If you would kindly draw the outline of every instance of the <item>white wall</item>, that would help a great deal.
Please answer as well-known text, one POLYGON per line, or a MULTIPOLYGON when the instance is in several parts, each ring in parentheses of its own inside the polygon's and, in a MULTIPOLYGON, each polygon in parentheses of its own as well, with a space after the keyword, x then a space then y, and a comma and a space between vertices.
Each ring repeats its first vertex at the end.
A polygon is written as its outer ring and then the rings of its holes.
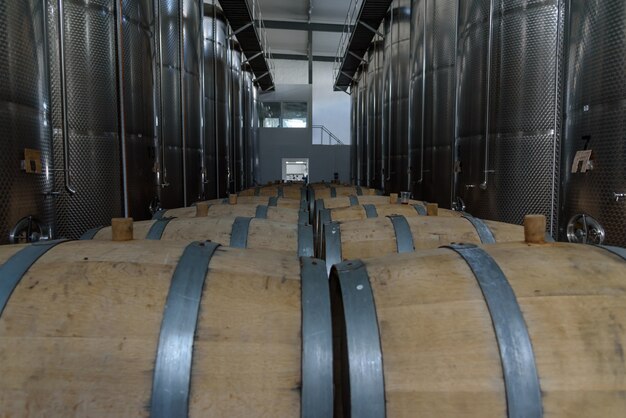
POLYGON ((350 144, 350 133, 351 103, 350 96, 343 92, 333 92, 333 86, 334 82, 333 77, 333 63, 327 62, 313 62, 313 112, 312 119, 313 125, 324 125, 340 139, 345 144, 350 144))
POLYGON ((273 73, 275 85, 296 84, 308 84, 308 61, 290 60, 273 60, 275 67, 274 73, 273 73))

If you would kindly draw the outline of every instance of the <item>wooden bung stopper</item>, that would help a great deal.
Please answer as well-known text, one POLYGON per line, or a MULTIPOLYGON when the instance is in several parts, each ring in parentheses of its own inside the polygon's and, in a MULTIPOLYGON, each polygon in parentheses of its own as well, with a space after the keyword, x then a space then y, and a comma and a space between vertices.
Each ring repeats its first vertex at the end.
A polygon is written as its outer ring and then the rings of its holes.
POLYGON ((546 223, 546 217, 543 215, 532 214, 530 215, 526 215, 524 219, 524 226, 525 242, 531 244, 541 244, 545 243, 546 223))
POLYGON ((237 195, 235 194, 229 194, 229 204, 233 205, 236 204, 237 204, 237 195))
POLYGON ((133 240, 133 218, 113 218, 111 222, 112 228, 112 241, 128 241, 133 240))
POLYGON ((426 206, 427 212, 427 216, 438 216, 438 204, 436 203, 428 203, 426 206))
POLYGON ((209 204, 205 202, 198 202, 196 205, 196 217, 206 217, 208 216, 209 204))
POLYGON ((390 197, 389 203, 392 204, 396 204, 398 201, 398 194, 396 193, 391 193, 389 197, 390 197))

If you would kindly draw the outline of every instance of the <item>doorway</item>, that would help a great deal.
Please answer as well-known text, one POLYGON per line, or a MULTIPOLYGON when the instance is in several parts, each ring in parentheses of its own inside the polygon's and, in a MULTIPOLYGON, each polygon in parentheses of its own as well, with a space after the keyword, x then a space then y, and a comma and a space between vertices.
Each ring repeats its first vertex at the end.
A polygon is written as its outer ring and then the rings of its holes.
POLYGON ((309 158, 282 158, 282 181, 304 181, 305 177, 308 178, 309 174, 309 158))

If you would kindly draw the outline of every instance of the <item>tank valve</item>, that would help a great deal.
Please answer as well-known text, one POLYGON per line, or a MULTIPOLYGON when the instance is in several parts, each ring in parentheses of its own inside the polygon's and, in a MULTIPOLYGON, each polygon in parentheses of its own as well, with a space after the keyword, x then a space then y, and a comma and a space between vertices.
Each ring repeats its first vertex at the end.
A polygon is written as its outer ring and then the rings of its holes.
POLYGON ((18 221, 16 225, 11 230, 9 236, 9 242, 13 244, 37 242, 38 241, 52 239, 52 232, 50 228, 39 221, 39 220, 32 216, 26 216, 18 221))

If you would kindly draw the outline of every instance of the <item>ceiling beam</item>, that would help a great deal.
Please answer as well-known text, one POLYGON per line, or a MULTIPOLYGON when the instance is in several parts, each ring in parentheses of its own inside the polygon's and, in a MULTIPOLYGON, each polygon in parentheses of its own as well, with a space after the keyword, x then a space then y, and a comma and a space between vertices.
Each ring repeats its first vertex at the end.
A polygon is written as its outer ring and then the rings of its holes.
MULTIPOLYGON (((289 21, 275 20, 263 20, 266 29, 281 29, 285 30, 308 31, 310 30, 316 32, 331 32, 340 33, 344 31, 344 24, 313 23, 289 21)), ((352 27, 348 25, 347 30, 351 32, 352 27)))
MULTIPOLYGON (((307 55, 280 53, 272 53, 272 58, 275 59, 285 60, 308 61, 310 56, 307 55)), ((334 62, 336 57, 330 56, 317 56, 313 55, 312 58, 313 61, 324 62, 334 62)))

